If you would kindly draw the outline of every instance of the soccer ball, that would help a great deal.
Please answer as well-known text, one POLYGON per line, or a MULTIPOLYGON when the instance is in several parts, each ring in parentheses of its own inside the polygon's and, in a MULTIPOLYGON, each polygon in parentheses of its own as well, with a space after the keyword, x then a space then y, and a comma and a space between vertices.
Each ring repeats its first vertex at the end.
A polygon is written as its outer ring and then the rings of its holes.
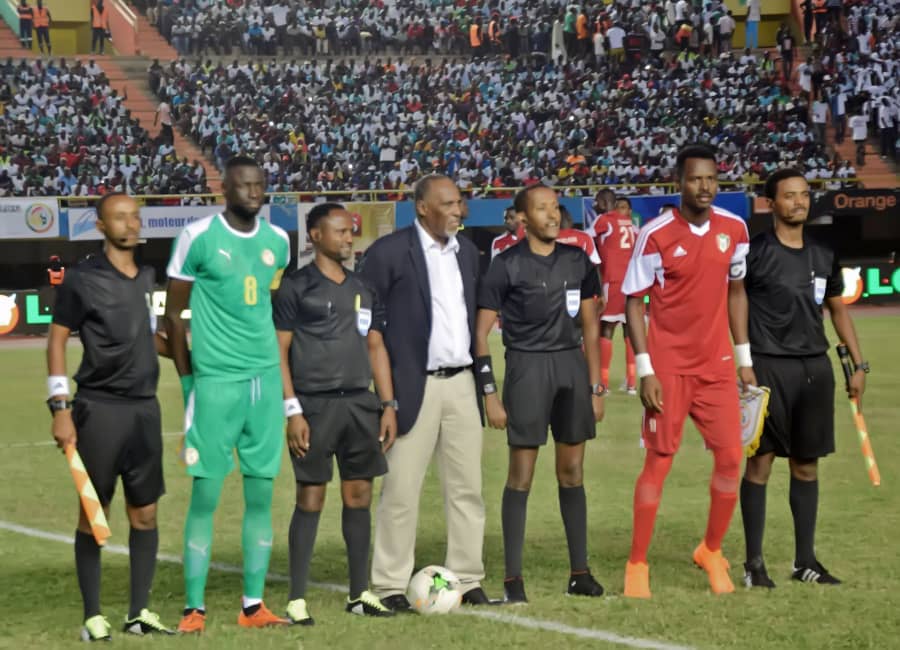
POLYGON ((442 566, 432 565, 424 568, 416 573, 412 578, 408 587, 408 599, 414 609, 423 614, 446 614, 460 605, 462 597, 459 580, 452 572, 442 566))

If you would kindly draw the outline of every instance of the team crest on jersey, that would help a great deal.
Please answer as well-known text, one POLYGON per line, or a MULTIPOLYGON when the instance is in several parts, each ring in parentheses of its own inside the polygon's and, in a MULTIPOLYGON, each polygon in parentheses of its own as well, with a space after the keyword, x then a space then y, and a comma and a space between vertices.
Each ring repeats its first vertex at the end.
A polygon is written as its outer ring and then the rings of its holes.
POLYGON ((361 336, 366 336, 370 328, 372 319, 372 313, 370 309, 366 308, 360 308, 357 313, 357 329, 361 336))
POLYGON ((719 250, 724 253, 728 250, 730 246, 731 240, 730 236, 726 234, 718 234, 717 237, 717 245, 719 250))
POLYGON ((275 262, 275 254, 268 248, 263 250, 261 257, 263 263, 267 266, 273 266, 275 262))
POLYGON ((566 309, 569 316, 574 318, 578 313, 580 305, 580 289, 574 289, 572 290, 566 290, 566 309))

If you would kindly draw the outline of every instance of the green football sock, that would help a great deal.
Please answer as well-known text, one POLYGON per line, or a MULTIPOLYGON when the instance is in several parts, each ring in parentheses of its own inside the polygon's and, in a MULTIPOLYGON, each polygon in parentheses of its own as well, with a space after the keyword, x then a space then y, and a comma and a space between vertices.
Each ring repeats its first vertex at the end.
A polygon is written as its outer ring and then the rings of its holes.
POLYGON ((185 525, 184 538, 184 569, 186 600, 186 608, 203 608, 205 587, 210 563, 213 522, 213 516, 216 509, 224 481, 224 477, 218 478, 194 478, 193 483, 190 504, 185 525))
POLYGON ((271 508, 273 493, 273 479, 244 476, 243 483, 245 506, 242 534, 242 541, 244 572, 244 596, 248 598, 262 598, 272 547, 273 535, 271 517, 271 508))

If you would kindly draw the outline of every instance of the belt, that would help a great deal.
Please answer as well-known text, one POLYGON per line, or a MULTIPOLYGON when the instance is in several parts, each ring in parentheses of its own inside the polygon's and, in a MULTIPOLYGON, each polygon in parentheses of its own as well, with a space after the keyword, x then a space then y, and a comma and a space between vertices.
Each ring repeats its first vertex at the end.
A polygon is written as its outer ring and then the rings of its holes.
POLYGON ((438 378, 449 378, 454 376, 463 371, 471 368, 471 366, 463 366, 461 367, 448 367, 435 369, 426 371, 426 375, 438 378))

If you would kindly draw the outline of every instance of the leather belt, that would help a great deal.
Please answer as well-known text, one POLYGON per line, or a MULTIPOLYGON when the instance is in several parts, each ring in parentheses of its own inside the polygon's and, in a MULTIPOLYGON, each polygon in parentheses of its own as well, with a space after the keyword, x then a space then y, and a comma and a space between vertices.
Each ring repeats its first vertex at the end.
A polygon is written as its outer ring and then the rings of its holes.
POLYGON ((471 368, 471 366, 464 366, 460 367, 449 367, 426 371, 426 375, 438 378, 449 378, 471 368))

